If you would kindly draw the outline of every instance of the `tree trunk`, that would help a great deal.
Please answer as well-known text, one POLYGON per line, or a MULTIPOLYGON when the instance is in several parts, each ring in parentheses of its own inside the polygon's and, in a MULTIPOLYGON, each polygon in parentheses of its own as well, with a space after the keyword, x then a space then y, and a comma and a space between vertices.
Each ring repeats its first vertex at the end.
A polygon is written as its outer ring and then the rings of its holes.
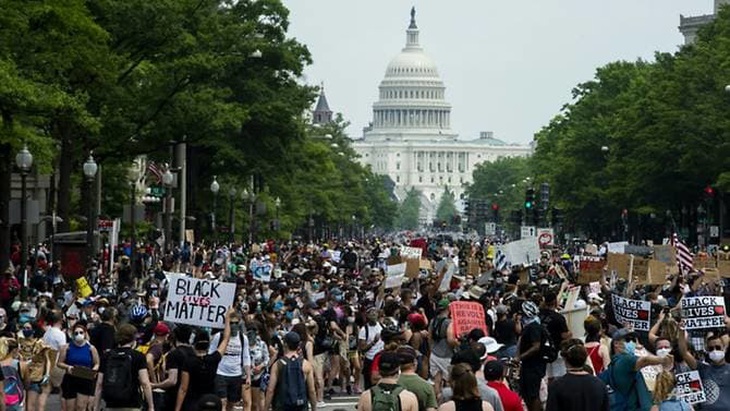
MULTIPOLYGON (((12 146, 8 143, 0 144, 0 272, 4 272, 9 265, 11 240, 10 242, 10 225, 9 206, 11 195, 11 180, 13 159, 12 158, 12 146)), ((12 118, 3 114, 3 120, 6 130, 12 128, 12 118)))

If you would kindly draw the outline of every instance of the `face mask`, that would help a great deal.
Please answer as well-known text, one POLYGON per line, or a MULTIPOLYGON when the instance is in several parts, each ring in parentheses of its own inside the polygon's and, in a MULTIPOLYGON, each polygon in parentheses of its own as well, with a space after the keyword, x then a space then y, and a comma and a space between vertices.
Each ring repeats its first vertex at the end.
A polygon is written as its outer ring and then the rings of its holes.
POLYGON ((262 297, 260 293, 256 293, 254 296, 256 300, 260 300, 261 298, 262 297))
POLYGON ((29 338, 33 336, 33 330, 23 329, 22 331, 24 338, 29 338))
POLYGON ((658 357, 666 357, 671 351, 671 349, 669 348, 661 348, 663 349, 658 349, 656 353, 658 357))
POLYGON ((709 357, 711 361, 715 363, 719 363, 722 362, 725 357, 725 352, 723 351, 714 350, 709 353, 709 357))
POLYGON ((32 321, 32 317, 31 316, 26 314, 23 314, 19 316, 19 322, 22 323, 30 322, 32 321))
POLYGON ((318 290, 320 287, 319 283, 312 283, 312 289, 314 290, 318 290))
POLYGON ((77 343, 81 343, 85 341, 85 338, 84 334, 74 334, 74 339, 77 343))
POLYGON ((625 342, 625 352, 631 355, 634 355, 636 346, 635 342, 631 341, 629 342, 625 342))
POLYGON ((349 317, 347 318, 348 322, 348 323, 353 324, 355 321, 355 317, 349 317))
POLYGON ((98 313, 101 314, 103 314, 104 310, 105 312, 105 307, 99 307, 98 309, 98 313))
POLYGON ((286 311, 286 317, 288 320, 292 320, 294 316, 294 312, 290 311, 286 311))

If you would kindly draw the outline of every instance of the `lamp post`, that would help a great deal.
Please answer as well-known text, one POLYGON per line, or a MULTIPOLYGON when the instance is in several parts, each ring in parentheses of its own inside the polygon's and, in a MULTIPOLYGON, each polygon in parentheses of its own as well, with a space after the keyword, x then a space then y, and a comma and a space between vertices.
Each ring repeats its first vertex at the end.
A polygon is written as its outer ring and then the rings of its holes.
POLYGON ((20 235, 21 245, 21 271, 20 275, 21 287, 21 300, 24 301, 27 299, 27 261, 28 257, 27 230, 27 215, 26 178, 32 167, 33 161, 33 157, 25 144, 22 150, 17 153, 15 160, 21 175, 21 231, 20 235))
POLYGON ((248 244, 252 244, 253 240, 254 220, 254 214, 255 194, 252 192, 250 192, 245 188, 242 193, 242 197, 244 202, 248 202, 249 206, 249 221, 248 244))
POLYGON ((279 229, 280 224, 279 220, 280 214, 279 215, 281 205, 282 203, 280 197, 277 196, 275 200, 276 216, 274 227, 274 228, 277 232, 279 229))
POLYGON ((237 194, 237 191, 235 187, 231 187, 229 190, 229 202, 230 200, 229 209, 229 243, 232 244, 235 240, 235 203, 234 201, 237 194))
POLYGON ((164 225, 164 237, 165 251, 171 251, 171 236, 172 214, 172 185, 174 178, 169 165, 166 165, 165 170, 162 175, 162 182, 165 189, 165 199, 164 210, 165 214, 164 225))
MULTIPOLYGON (((94 224, 93 211, 94 203, 90 197, 87 206, 87 234, 86 238, 87 246, 88 260, 89 266, 94 256, 94 224)), ((86 161, 83 165, 83 173, 86 178, 88 193, 89 197, 93 196, 92 195, 93 184, 98 170, 98 166, 93 157, 92 153, 90 153, 86 161)))
POLYGON ((216 217, 217 199, 217 195, 220 189, 220 185, 217 181, 217 176, 213 176, 213 180, 210 186, 210 189, 213 194, 213 209, 211 214, 211 218, 212 228, 215 233, 216 227, 216 217))
POLYGON ((129 176, 131 192, 130 203, 130 212, 131 234, 131 256, 130 260, 131 268, 132 278, 136 278, 135 274, 137 249, 136 242, 136 214, 137 186, 140 176, 138 163, 135 161, 132 168, 130 169, 129 176))

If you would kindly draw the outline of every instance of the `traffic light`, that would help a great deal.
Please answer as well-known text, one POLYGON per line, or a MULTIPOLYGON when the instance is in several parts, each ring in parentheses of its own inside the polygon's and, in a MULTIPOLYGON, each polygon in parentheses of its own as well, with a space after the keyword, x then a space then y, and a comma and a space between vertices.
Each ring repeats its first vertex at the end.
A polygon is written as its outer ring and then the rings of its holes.
POLYGON ((494 221, 496 223, 498 222, 499 210, 499 204, 495 203, 492 203, 491 207, 493 215, 494 221))
POLYGON ((532 188, 530 188, 526 190, 526 194, 525 199, 524 208, 528 210, 532 209, 535 205, 535 190, 532 188))
POLYGON ((541 200, 541 206, 542 210, 547 211, 549 206, 550 187, 549 183, 542 183, 541 186, 540 198, 541 200))
POLYGON ((709 185, 704 188, 704 195, 707 200, 710 200, 714 198, 716 193, 714 188, 711 186, 709 185))

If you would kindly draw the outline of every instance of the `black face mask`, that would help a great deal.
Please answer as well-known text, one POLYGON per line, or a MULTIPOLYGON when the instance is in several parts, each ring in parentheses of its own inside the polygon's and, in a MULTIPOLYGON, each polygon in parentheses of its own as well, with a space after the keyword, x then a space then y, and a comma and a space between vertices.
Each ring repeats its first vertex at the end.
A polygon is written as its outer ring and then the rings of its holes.
POLYGON ((202 351, 207 351, 210 345, 210 342, 208 341, 199 341, 201 342, 196 342, 194 346, 195 350, 202 351))

